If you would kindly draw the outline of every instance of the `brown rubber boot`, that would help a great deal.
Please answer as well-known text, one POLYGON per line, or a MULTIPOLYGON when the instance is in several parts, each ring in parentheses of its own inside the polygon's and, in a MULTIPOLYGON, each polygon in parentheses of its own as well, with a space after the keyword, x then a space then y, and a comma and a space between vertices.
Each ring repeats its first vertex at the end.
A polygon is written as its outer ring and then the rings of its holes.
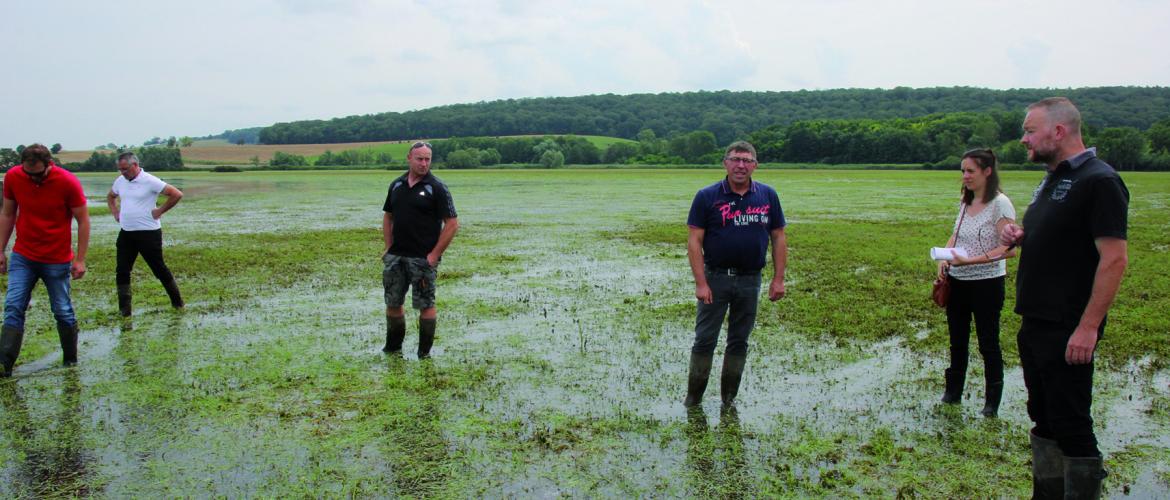
POLYGON ((57 329, 63 354, 63 366, 73 366, 77 364, 77 348, 79 328, 78 324, 69 325, 61 323, 57 323, 57 329))
POLYGON ((0 330, 0 378, 6 378, 12 376, 12 371, 19 354, 23 340, 24 333, 23 329, 19 329, 7 326, 3 326, 0 330))
POLYGON ((1103 479, 1109 474, 1104 470, 1102 457, 1069 457, 1064 458, 1064 475, 1063 482, 1065 499, 1086 500, 1097 500, 1101 498, 1103 479))
POLYGON ((687 407, 692 407, 700 405, 706 388, 707 387, 713 359, 713 354, 701 354, 691 353, 688 378, 687 394, 683 405, 687 407))
POLYGON ((120 314, 124 317, 128 317, 132 315, 132 290, 130 284, 119 284, 117 287, 117 294, 120 314))
POLYGON ((173 308, 177 309, 181 309, 185 307, 185 304, 181 296, 181 294, 177 284, 173 278, 167 282, 163 283, 164 288, 171 302, 173 308))
POLYGON ((437 319, 426 319, 420 318, 418 322, 419 327, 418 359, 425 359, 430 358, 430 353, 435 337, 436 323, 437 319))
POLYGON ((732 406, 737 395, 742 376, 746 362, 746 354, 725 354, 722 370, 721 379, 721 393, 724 409, 732 406))
POLYGON ((386 343, 382 350, 385 353, 401 353, 403 340, 405 335, 405 317, 397 317, 387 316, 387 324, 386 343))
POLYGON ((1056 441, 1040 437, 1030 432, 1030 440, 1032 453, 1033 499, 1064 499, 1065 467, 1063 454, 1056 441))

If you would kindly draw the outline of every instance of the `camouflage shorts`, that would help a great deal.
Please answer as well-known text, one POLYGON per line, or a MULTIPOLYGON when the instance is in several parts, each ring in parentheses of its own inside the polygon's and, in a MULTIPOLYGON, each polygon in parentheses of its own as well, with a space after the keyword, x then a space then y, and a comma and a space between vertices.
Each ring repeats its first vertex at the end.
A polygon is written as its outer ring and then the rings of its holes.
POLYGON ((410 287, 413 308, 418 309, 430 308, 435 306, 435 282, 437 275, 437 267, 431 267, 426 258, 417 258, 401 256, 386 253, 382 258, 384 263, 383 278, 385 300, 387 307, 400 307, 404 304, 406 291, 410 287))

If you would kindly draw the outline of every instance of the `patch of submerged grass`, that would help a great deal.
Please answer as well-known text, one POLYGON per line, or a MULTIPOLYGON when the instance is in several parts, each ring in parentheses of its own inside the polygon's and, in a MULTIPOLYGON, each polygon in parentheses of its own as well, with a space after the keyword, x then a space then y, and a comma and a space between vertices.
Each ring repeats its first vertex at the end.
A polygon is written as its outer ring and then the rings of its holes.
POLYGON ((601 236, 605 238, 623 239, 635 244, 656 245, 667 245, 680 246, 685 249, 688 231, 684 220, 673 224, 657 222, 649 222, 639 221, 630 223, 627 227, 617 230, 602 231, 601 236))
POLYGON ((1027 445, 1010 426, 998 425, 993 421, 971 423, 957 420, 944 434, 906 433, 900 434, 883 427, 852 429, 848 431, 825 433, 802 422, 787 422, 787 433, 764 435, 760 444, 766 472, 759 480, 758 489, 763 496, 887 496, 936 498, 941 497, 978 497, 1023 494, 1031 483, 1026 465, 1027 445))
POLYGON ((148 458, 141 481, 127 487, 126 493, 171 495, 199 488, 197 479, 206 474, 214 477, 236 467, 265 472, 253 476, 227 477, 213 490, 227 496, 297 491, 337 494, 343 496, 434 496, 458 484, 458 459, 444 437, 445 416, 454 401, 487 383, 487 369, 473 364, 414 362, 364 354, 321 356, 319 340, 307 335, 258 338, 246 344, 186 361, 194 367, 182 370, 168 369, 166 350, 156 349, 150 343, 177 341, 170 351, 200 351, 216 344, 210 339, 159 339, 125 345, 120 356, 136 360, 128 378, 100 384, 94 390, 107 394, 146 425, 146 439, 121 442, 136 454, 149 457, 175 449, 180 456, 208 454, 213 460, 185 464, 182 472, 159 466, 168 462, 148 458), (196 435, 173 435, 179 429, 223 429, 252 446, 273 448, 259 455, 230 453, 234 445, 196 435), (269 462, 290 455, 303 457, 291 463, 269 462))

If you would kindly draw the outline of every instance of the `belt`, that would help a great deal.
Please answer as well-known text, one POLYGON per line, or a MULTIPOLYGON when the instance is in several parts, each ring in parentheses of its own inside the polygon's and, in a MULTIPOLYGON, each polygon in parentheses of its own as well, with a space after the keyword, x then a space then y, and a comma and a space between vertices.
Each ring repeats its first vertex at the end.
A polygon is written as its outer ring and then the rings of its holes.
POLYGON ((711 266, 706 266, 705 268, 708 273, 731 276, 750 275, 756 275, 760 274, 760 269, 756 269, 752 270, 739 268, 726 268, 711 266))

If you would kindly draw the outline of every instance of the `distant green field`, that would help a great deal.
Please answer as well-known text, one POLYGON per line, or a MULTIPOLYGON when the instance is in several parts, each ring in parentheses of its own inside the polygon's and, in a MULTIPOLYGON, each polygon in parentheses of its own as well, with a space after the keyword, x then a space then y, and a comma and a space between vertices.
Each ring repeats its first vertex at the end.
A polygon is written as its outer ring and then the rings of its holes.
MULTIPOLYGON (((397 160, 404 160, 410 146, 415 141, 397 141, 391 142, 378 143, 373 145, 359 148, 351 148, 345 149, 341 148, 329 150, 334 153, 350 150, 367 151, 374 154, 387 153, 391 155, 397 160)), ((612 144, 617 143, 636 143, 636 141, 615 137, 582 135, 578 136, 588 140, 603 151, 612 144)), ((320 155, 306 156, 310 163, 315 162, 320 155)), ((435 139, 432 141, 440 141, 444 139, 435 139)), ((559 135, 549 135, 555 137, 559 135)))
POLYGON ((220 147, 225 146, 234 145, 228 141, 224 139, 205 139, 203 140, 198 140, 194 141, 191 147, 220 147))

